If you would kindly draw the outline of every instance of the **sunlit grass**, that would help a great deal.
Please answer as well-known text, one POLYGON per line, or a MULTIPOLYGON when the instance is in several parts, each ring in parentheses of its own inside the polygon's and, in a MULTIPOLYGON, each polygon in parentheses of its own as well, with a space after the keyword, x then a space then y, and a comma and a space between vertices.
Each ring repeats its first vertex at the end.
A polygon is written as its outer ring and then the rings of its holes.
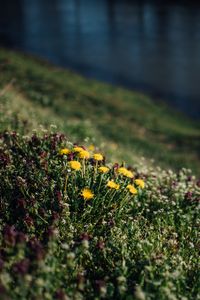
POLYGON ((44 108, 51 111, 57 120, 64 124, 64 131, 73 139, 83 141, 85 137, 93 135, 97 140, 102 138, 102 142, 111 143, 119 148, 117 155, 126 156, 127 161, 134 164, 141 156, 145 156, 149 160, 153 158, 159 161, 160 165, 178 169, 184 166, 191 168, 199 173, 199 142, 200 138, 199 134, 200 130, 199 125, 165 107, 163 104, 153 103, 151 99, 145 95, 114 87, 94 81, 86 79, 71 72, 56 68, 26 56, 2 50, 0 51, 1 83, 2 89, 8 83, 14 79, 13 87, 16 93, 20 93, 31 105, 44 108))

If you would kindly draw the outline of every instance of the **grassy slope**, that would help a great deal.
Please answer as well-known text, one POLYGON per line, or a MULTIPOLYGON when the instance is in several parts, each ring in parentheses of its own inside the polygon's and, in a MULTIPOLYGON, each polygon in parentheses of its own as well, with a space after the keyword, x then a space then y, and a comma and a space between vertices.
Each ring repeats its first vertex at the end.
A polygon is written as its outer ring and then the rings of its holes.
MULTIPOLYGON (((200 144, 200 135, 199 124, 196 124, 180 115, 174 113, 161 104, 157 105, 148 97, 144 95, 91 80, 86 79, 69 71, 63 70, 24 55, 0 49, 0 76, 1 102, 4 102, 2 109, 6 110, 6 104, 12 108, 11 116, 12 122, 8 121, 10 127, 20 126, 18 118, 28 122, 30 130, 41 123, 48 125, 52 123, 57 124, 59 129, 67 133, 72 140, 81 142, 87 137, 94 138, 97 145, 105 146, 113 160, 125 158, 130 163, 136 163, 143 154, 147 159, 154 158, 162 166, 178 169, 183 166, 191 168, 194 172, 198 173, 200 162, 198 152, 200 144), (11 85, 7 86, 11 81, 11 85)), ((4 111, 4 124, 1 129, 7 128, 4 111)))
POLYGON ((0 130, 17 130, 20 134, 11 132, 0 134, 0 175, 1 179, 0 192, 1 221, 0 228, 0 298, 5 300, 14 299, 76 299, 161 299, 199 299, 198 246, 198 219, 199 183, 189 171, 183 170, 177 174, 157 168, 153 169, 143 166, 146 170, 135 170, 138 177, 145 179, 145 188, 135 196, 127 192, 126 186, 132 180, 120 176, 110 163, 111 170, 101 180, 92 161, 86 161, 86 172, 83 177, 83 168, 72 175, 65 157, 57 154, 62 147, 72 147, 61 134, 50 134, 39 138, 39 133, 50 127, 51 133, 53 128, 50 124, 56 124, 59 130, 66 132, 73 141, 82 141, 89 136, 85 144, 94 142, 106 151, 110 150, 110 157, 114 160, 119 158, 137 162, 141 154, 158 159, 163 165, 179 167, 183 162, 197 170, 199 165, 197 154, 198 142, 198 127, 190 122, 179 119, 164 108, 155 106, 149 99, 144 96, 84 79, 71 73, 54 68, 18 54, 8 53, 2 50, 0 54, 0 130), (94 193, 94 197, 87 205, 80 193, 84 187, 90 187, 94 193), (107 181, 113 179, 120 184, 120 189, 115 191, 107 190, 107 181), (30 134, 34 128, 38 135, 30 134), (66 181, 66 165, 69 176, 66 181), (180 155, 180 146, 184 151, 180 155), (160 118, 156 117, 159 110, 160 118), (39 124, 44 124, 42 130, 39 124))

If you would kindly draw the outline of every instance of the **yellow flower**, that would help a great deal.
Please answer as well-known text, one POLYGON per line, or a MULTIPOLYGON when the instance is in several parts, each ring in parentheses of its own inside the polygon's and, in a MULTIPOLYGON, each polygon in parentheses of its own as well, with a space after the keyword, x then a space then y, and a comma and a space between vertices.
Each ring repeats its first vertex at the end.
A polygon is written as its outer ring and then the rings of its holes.
POLYGON ((137 189, 133 186, 129 184, 128 186, 127 184, 127 189, 128 189, 130 193, 135 194, 137 194, 137 189))
POLYGON ((99 153, 97 153, 93 155, 94 160, 98 161, 102 161, 103 159, 103 155, 99 153))
POLYGON ((90 189, 86 188, 84 188, 81 192, 81 194, 84 199, 85 200, 89 200, 95 197, 94 196, 94 195, 90 189))
POLYGON ((126 188, 128 189, 132 189, 130 188, 134 187, 130 184, 128 184, 126 188))
POLYGON ((109 181, 108 180, 107 187, 118 190, 120 187, 120 185, 115 183, 114 181, 109 181))
POLYGON ((134 176, 132 172, 128 170, 127 169, 125 176, 129 178, 133 178, 134 176))
POLYGON ((85 150, 81 147, 77 146, 73 148, 74 152, 80 152, 85 150))
POLYGON ((88 150, 93 151, 95 150, 95 147, 92 143, 88 148, 88 150))
POLYGON ((68 148, 64 148, 60 150, 59 153, 61 155, 67 155, 71 152, 70 151, 68 148))
POLYGON ((76 170, 80 170, 81 166, 80 162, 76 161, 70 161, 69 164, 71 168, 71 169, 76 170))
POLYGON ((83 150, 79 152, 79 157, 82 159, 89 159, 90 157, 90 155, 88 151, 81 149, 83 150))
POLYGON ((109 170, 109 168, 105 166, 102 166, 97 169, 102 173, 107 173, 109 170))
POLYGON ((142 190, 145 186, 145 184, 143 180, 141 179, 137 179, 134 181, 136 185, 140 187, 142 190))
POLYGON ((124 167, 120 167, 117 171, 118 173, 123 175, 124 176, 129 178, 133 178, 134 177, 133 173, 124 167))

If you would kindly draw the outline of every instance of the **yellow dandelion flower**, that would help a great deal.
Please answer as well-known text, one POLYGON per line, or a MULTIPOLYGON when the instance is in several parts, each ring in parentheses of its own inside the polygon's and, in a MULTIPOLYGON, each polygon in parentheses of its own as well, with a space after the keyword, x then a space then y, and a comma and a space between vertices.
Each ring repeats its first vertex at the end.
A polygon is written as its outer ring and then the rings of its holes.
POLYGON ((94 196, 94 195, 90 189, 86 188, 85 188, 81 191, 81 195, 84 199, 85 200, 89 200, 95 197, 94 196))
POLYGON ((143 180, 141 179, 137 179, 134 181, 136 185, 140 187, 142 190, 145 186, 145 184, 143 180))
POLYGON ((134 187, 130 184, 128 184, 126 188, 128 189, 132 189, 130 188, 134 187))
POLYGON ((137 190, 135 187, 129 184, 128 186, 127 184, 127 189, 128 189, 130 193, 135 194, 137 194, 138 191, 137 190))
POLYGON ((117 171, 118 173, 124 176, 129 178, 133 178, 134 177, 133 173, 124 167, 120 167, 117 171))
POLYGON ((93 156, 94 160, 98 161, 102 161, 103 159, 103 155, 99 153, 95 153, 93 156))
POLYGON ((92 143, 88 148, 88 150, 93 151, 95 150, 95 147, 92 143))
POLYGON ((60 150, 59 153, 61 155, 67 155, 71 152, 70 151, 68 148, 64 148, 60 150))
POLYGON ((129 170, 128 171, 127 169, 126 174, 125 176, 129 178, 133 178, 134 177, 133 173, 129 170))
POLYGON ((125 174, 127 169, 123 167, 119 167, 121 168, 118 168, 117 172, 120 174, 124 175, 124 172, 125 174))
POLYGON ((77 146, 73 148, 74 153, 75 152, 79 152, 78 153, 85 150, 81 147, 77 146))
POLYGON ((109 168, 105 166, 102 166, 98 168, 99 172, 103 173, 107 173, 109 170, 109 168))
POLYGON ((84 150, 83 150, 79 152, 79 157, 82 159, 89 159, 90 157, 90 155, 88 151, 84 150))
POLYGON ((80 162, 76 161, 70 161, 69 164, 71 168, 71 169, 76 170, 76 171, 81 169, 81 165, 80 162))
POLYGON ((118 190, 120 187, 121 186, 113 181, 108 181, 107 186, 108 187, 112 189, 114 189, 118 190))

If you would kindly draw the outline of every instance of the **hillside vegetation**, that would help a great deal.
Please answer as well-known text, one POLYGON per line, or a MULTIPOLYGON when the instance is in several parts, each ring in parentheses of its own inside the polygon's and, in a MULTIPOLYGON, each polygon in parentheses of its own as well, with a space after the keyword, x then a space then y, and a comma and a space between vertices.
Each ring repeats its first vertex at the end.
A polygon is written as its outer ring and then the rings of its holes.
POLYGON ((197 178, 199 162, 198 157, 199 134, 198 125, 175 115, 163 106, 158 106, 145 96, 85 79, 70 72, 61 70, 21 54, 0 50, 0 106, 0 174, 1 178, 0 191, 0 300, 49 300, 53 299, 68 300, 112 299, 137 300, 185 300, 200 299, 199 244, 199 234, 200 182, 197 178), (179 167, 187 165, 193 170, 179 167), (140 157, 146 155, 146 160, 140 157), (152 156, 156 162, 151 161, 152 156))
POLYGON ((115 158, 124 159, 131 164, 138 162, 143 155, 147 160, 155 159, 157 164, 177 170, 183 167, 191 168, 194 171, 199 174, 200 161, 199 157, 200 139, 200 129, 199 125, 182 116, 175 113, 161 104, 154 104, 151 99, 144 95, 97 82, 93 80, 89 80, 77 75, 72 72, 63 70, 29 57, 16 53, 0 50, 0 88, 4 89, 7 84, 11 83, 12 89, 12 100, 11 106, 15 105, 15 115, 23 117, 26 121, 30 121, 25 112, 24 105, 29 111, 29 107, 35 109, 39 112, 43 108, 47 113, 42 116, 42 113, 35 113, 37 122, 43 124, 49 124, 49 118, 55 124, 60 124, 58 129, 67 133, 71 140, 81 142, 87 137, 91 137, 98 146, 107 145, 107 149, 110 159, 114 161, 115 158))

